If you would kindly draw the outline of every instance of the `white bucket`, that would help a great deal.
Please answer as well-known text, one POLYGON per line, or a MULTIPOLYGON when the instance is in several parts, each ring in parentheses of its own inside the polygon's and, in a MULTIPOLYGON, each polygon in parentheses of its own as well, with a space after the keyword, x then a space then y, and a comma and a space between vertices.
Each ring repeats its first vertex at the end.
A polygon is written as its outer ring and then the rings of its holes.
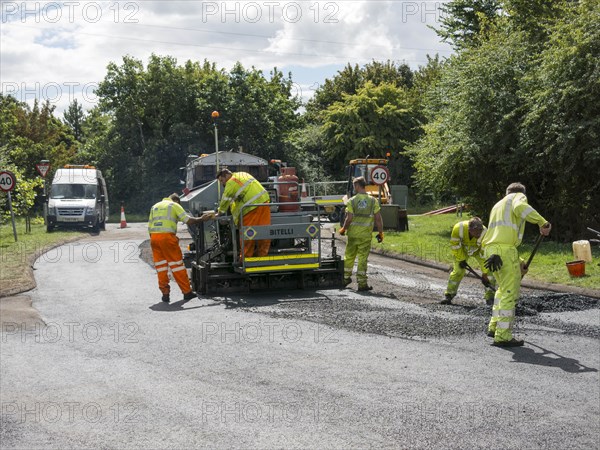
POLYGON ((573 250, 574 260, 582 260, 588 262, 592 262, 592 256, 590 242, 586 240, 579 240, 572 243, 573 250))

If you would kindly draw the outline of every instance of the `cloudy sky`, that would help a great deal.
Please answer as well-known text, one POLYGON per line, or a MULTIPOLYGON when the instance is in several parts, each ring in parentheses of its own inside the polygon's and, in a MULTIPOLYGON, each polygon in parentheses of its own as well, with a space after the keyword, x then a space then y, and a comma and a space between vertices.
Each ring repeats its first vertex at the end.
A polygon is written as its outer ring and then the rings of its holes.
POLYGON ((34 98, 51 101, 60 113, 76 97, 87 109, 95 104, 94 88, 104 77, 108 62, 120 62, 124 55, 132 55, 146 63, 150 54, 175 56, 181 65, 187 60, 201 61, 207 59, 228 70, 239 60, 246 67, 255 66, 267 73, 275 66, 286 73, 291 71, 297 93, 307 100, 325 79, 333 77, 348 62, 361 65, 373 60, 390 60, 408 63, 413 69, 426 63, 426 54, 450 56, 450 47, 441 43, 429 26, 437 27, 440 17, 439 7, 444 2, 422 1, 201 1, 117 1, 17 2, 0 0, 1 11, 0 34, 0 80, 2 92, 32 104, 34 98))

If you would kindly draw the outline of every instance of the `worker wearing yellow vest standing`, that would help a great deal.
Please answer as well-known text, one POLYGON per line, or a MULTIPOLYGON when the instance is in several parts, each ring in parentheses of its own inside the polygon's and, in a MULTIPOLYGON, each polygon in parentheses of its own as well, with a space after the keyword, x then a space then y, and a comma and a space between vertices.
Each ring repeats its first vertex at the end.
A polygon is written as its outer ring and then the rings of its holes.
POLYGON ((343 227, 338 231, 342 235, 348 234, 348 239, 344 259, 344 282, 346 286, 351 283, 351 278, 355 259, 358 254, 357 280, 358 284, 358 291, 368 291, 373 288, 367 284, 367 276, 368 256, 370 252, 374 223, 378 231, 377 240, 381 243, 384 237, 383 232, 383 223, 380 211, 380 206, 377 200, 366 193, 366 182, 363 176, 353 179, 354 190, 358 193, 350 199, 346 205, 346 215, 343 227))
POLYGON ((495 205, 491 211, 488 229, 483 241, 484 254, 486 258, 485 265, 494 275, 498 283, 491 319, 488 326, 488 336, 494 337, 494 345, 504 347, 522 346, 524 342, 513 338, 512 332, 515 316, 515 310, 519 295, 522 276, 526 273, 525 262, 519 257, 517 249, 521 242, 524 231, 525 221, 539 225, 541 235, 548 236, 552 225, 538 213, 535 209, 528 205, 525 193, 525 186, 519 183, 512 183, 507 187, 506 196, 495 205))
POLYGON ((483 251, 481 245, 487 230, 480 218, 474 217, 467 221, 462 221, 455 224, 451 233, 450 244, 454 259, 453 269, 449 277, 448 284, 445 293, 445 299, 441 301, 441 304, 451 304, 452 299, 456 296, 459 286, 465 274, 468 263, 468 259, 472 257, 478 262, 482 272, 482 281, 486 287, 484 299, 489 306, 493 303, 494 294, 493 287, 495 283, 493 276, 489 275, 489 271, 484 266, 483 251))
MULTIPOLYGON (((251 206, 270 202, 269 194, 259 182, 249 174, 244 172, 237 172, 233 173, 227 169, 222 169, 217 173, 217 178, 224 187, 223 194, 218 209, 218 215, 225 214, 230 207, 235 224, 239 226, 240 222, 240 218, 243 213, 243 226, 259 225, 271 225, 271 215, 270 206, 251 206)), ((243 240, 243 257, 253 257, 255 252, 255 247, 257 247, 258 256, 267 256, 270 246, 271 240, 260 240, 256 242, 253 240, 243 240)))
POLYGON ((148 230, 150 234, 150 241, 155 268, 157 272, 159 288, 162 293, 162 302, 170 303, 170 289, 168 273, 169 268, 184 296, 184 300, 189 300, 197 296, 192 290, 186 268, 183 261, 183 257, 176 234, 178 221, 188 224, 200 223, 202 219, 189 216, 179 203, 179 197, 176 193, 155 204, 151 210, 148 222, 148 230))

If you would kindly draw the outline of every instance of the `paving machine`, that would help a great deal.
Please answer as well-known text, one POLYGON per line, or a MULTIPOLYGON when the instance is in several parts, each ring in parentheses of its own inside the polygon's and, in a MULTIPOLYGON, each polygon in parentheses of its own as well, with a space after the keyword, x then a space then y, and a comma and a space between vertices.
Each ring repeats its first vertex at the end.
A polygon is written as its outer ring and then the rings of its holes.
MULTIPOLYGON (((271 289, 334 288, 343 287, 343 259, 337 252, 334 232, 322 229, 320 204, 311 205, 311 211, 302 210, 306 202, 288 201, 294 198, 281 193, 288 191, 291 183, 295 183, 298 191, 298 182, 288 180, 271 182, 259 180, 270 194, 271 224, 263 226, 248 226, 243 223, 243 214, 237 227, 232 216, 222 216, 188 228, 193 239, 189 251, 184 253, 186 263, 191 269, 192 288, 200 294, 229 294, 271 289), (271 240, 268 256, 245 258, 241 256, 248 241, 271 240)), ((195 215, 212 210, 216 210, 222 190, 216 179, 189 190, 181 199, 182 206, 195 215)))
MULTIPOLYGON (((272 212, 271 225, 259 226, 244 226, 242 216, 239 228, 234 224, 232 216, 219 217, 200 224, 192 229, 194 258, 191 263, 192 285, 195 291, 202 294, 217 294, 248 292, 255 290, 310 288, 337 288, 343 286, 343 259, 337 253, 333 232, 330 236, 331 245, 325 245, 323 233, 319 216, 313 222, 313 215, 300 211, 295 212, 272 212), (269 255, 261 257, 242 257, 243 249, 249 241, 271 240, 269 255)), ((270 203, 272 209, 279 209, 283 203, 270 203)))

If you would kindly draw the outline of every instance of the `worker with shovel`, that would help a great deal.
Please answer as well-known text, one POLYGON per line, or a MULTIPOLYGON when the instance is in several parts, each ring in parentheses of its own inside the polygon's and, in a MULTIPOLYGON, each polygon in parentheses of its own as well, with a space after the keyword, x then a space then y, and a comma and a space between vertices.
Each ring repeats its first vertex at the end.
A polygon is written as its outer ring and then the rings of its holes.
POLYGON ((453 269, 449 277, 448 284, 445 293, 445 299, 440 302, 442 304, 451 304, 452 300, 456 295, 460 284, 467 270, 476 275, 482 282, 486 288, 485 290, 484 299, 488 305, 492 305, 494 297, 495 279, 484 266, 484 260, 481 244, 487 230, 479 217, 474 217, 469 220, 456 223, 453 227, 450 240, 450 244, 454 259, 453 269), (468 258, 474 258, 478 263, 482 271, 482 275, 480 276, 472 270, 468 263, 468 258))
POLYGON ((520 291, 521 279, 527 271, 529 262, 527 263, 519 257, 517 248, 521 243, 524 231, 525 221, 537 224, 540 230, 540 237, 538 245, 542 236, 548 236, 552 225, 527 203, 527 199, 525 195, 525 186, 520 183, 511 183, 506 190, 506 196, 495 205, 491 212, 488 230, 483 239, 484 256, 486 256, 485 267, 493 273, 498 283, 498 287, 495 296, 491 319, 488 326, 488 336, 494 337, 494 345, 502 347, 514 347, 523 345, 525 341, 512 338, 512 329, 515 318, 515 310, 520 291))

